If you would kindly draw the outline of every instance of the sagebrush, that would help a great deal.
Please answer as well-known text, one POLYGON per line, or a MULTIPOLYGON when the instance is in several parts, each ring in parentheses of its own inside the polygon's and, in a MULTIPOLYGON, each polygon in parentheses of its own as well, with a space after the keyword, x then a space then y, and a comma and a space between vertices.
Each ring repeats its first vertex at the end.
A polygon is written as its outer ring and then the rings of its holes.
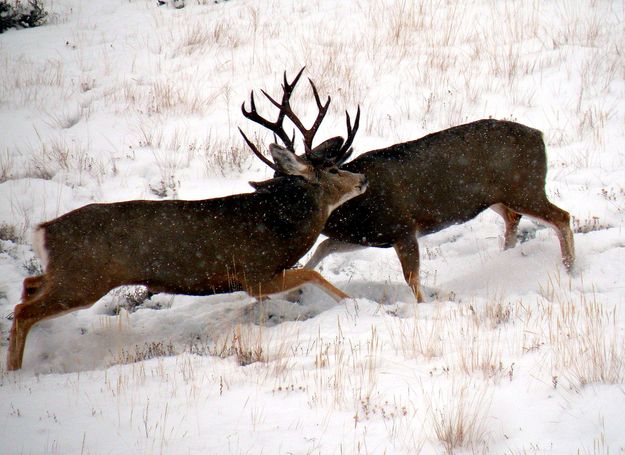
POLYGON ((45 24, 47 20, 48 14, 43 5, 39 0, 30 0, 25 3, 18 0, 10 1, 4 0, 0 0, 0 34, 11 28, 29 28, 39 26, 45 24))

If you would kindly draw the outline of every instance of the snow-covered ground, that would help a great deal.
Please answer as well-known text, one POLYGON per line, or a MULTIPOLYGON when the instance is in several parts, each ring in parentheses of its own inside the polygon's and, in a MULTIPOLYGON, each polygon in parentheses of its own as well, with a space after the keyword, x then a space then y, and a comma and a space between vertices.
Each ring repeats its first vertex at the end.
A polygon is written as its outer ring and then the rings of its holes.
MULTIPOLYGON (((158 7, 154 0, 45 1, 51 14, 48 26, 0 34, 0 454, 413 454, 420 453, 625 454, 625 26, 625 4, 620 0, 423 1, 357 0, 273 0, 187 1, 186 8, 158 7), (372 249, 328 257, 318 268, 325 277, 355 298, 338 304, 315 289, 306 289, 299 304, 275 298, 259 304, 243 293, 202 297, 156 295, 147 300, 134 287, 115 290, 90 308, 41 323, 29 335, 22 371, 6 372, 5 360, 12 309, 19 301, 22 280, 40 269, 31 248, 29 231, 37 223, 94 201, 171 198, 201 199, 252 190, 246 182, 267 178, 272 172, 244 148, 238 126, 266 145, 272 138, 241 116, 240 106, 252 89, 279 95, 283 70, 293 76, 303 65, 323 95, 332 95, 332 106, 318 137, 344 134, 344 111, 361 106, 363 120, 354 144, 356 154, 484 117, 512 119, 544 131, 549 159, 547 191, 551 201, 573 214, 578 265, 572 277, 564 273, 555 232, 524 218, 520 224, 524 243, 501 252, 503 222, 490 210, 471 221, 421 239, 422 281, 437 297, 416 306, 393 250, 372 249)), ((309 122, 316 108, 304 83, 293 105, 309 122)), ((257 97, 260 111, 270 115, 269 104, 257 97)))

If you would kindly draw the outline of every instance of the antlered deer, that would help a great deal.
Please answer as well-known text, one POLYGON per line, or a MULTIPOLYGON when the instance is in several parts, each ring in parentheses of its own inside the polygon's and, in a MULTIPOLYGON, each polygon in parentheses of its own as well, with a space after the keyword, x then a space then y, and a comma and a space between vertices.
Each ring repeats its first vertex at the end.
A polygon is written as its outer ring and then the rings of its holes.
MULTIPOLYGON (((337 169, 334 163, 347 153, 357 129, 349 129, 348 143, 329 157, 322 148, 308 148, 308 155, 300 157, 283 147, 273 144, 269 148, 274 162, 267 160, 248 140, 253 152, 282 176, 257 184, 255 192, 207 200, 137 201, 88 205, 40 225, 35 232, 35 246, 44 264, 45 274, 24 279, 22 302, 16 306, 10 336, 7 367, 10 371, 21 368, 26 338, 31 327, 39 321, 90 306, 112 289, 121 285, 145 285, 152 291, 196 295, 205 295, 242 290, 258 297, 299 287, 306 282, 318 285, 339 300, 348 296, 311 270, 289 270, 314 243, 332 210, 349 199, 364 192, 367 184, 363 175, 337 169)), ((282 121, 286 115, 294 116, 289 104, 289 98, 296 82, 288 84, 285 73, 284 94, 277 122, 264 121, 283 137, 282 121)), ((305 141, 310 142, 321 122, 316 122, 305 141)), ((252 94, 252 109, 247 115, 258 117, 252 94)), ((318 95, 313 85, 316 100, 318 95)))
POLYGON ((366 193, 347 202, 332 213, 321 233, 329 237, 320 244, 304 268, 313 269, 323 258, 332 253, 349 251, 359 247, 394 247, 401 264, 404 276, 418 301, 423 301, 419 279, 419 252, 417 238, 471 219, 490 206, 503 217, 505 224, 504 249, 515 247, 517 237, 517 228, 522 215, 533 217, 553 227, 559 239, 564 266, 570 272, 574 263, 574 246, 569 213, 549 202, 544 190, 547 168, 545 145, 540 131, 515 122, 485 119, 447 129, 412 141, 365 153, 340 168, 344 170, 364 174, 370 183, 366 193))

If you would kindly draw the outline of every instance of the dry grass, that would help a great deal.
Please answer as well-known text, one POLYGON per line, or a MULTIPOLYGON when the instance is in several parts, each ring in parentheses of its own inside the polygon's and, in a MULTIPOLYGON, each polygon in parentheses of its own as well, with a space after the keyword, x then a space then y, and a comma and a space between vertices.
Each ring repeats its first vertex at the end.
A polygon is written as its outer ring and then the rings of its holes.
POLYGON ((178 175, 182 170, 197 167, 202 168, 206 177, 238 175, 250 168, 253 162, 253 154, 244 148, 242 140, 238 137, 226 139, 221 139, 219 135, 210 130, 202 136, 194 135, 192 130, 183 126, 177 126, 171 129, 167 130, 157 123, 144 121, 138 126, 136 149, 148 149, 154 158, 154 162, 159 170, 161 185, 155 188, 155 193, 174 195, 179 187, 178 175))
POLYGON ((598 302, 595 296, 588 297, 582 293, 577 300, 572 300, 572 296, 568 296, 557 305, 549 319, 554 376, 567 378, 572 387, 583 387, 589 384, 622 384, 625 380, 625 339, 619 327, 619 312, 617 307, 610 308, 598 302))
MULTIPOLYGON (((215 139, 214 140, 210 133, 200 148, 202 160, 206 175, 217 175, 226 176, 234 174, 239 174, 250 169, 252 161, 249 151, 244 148, 245 146, 237 139, 222 141, 215 139)), ((264 149, 260 146, 259 150, 264 149)))
POLYGON ((461 335, 457 341, 458 353, 457 367, 459 371, 467 375, 472 375, 479 371, 485 380, 492 379, 496 381, 506 373, 502 357, 503 352, 500 333, 484 333, 478 332, 472 335, 465 333, 461 335))
POLYGON ((376 327, 372 326, 367 339, 348 339, 343 335, 340 319, 337 323, 337 334, 332 340, 326 341, 319 333, 311 346, 315 354, 314 367, 311 372, 303 372, 307 383, 311 384, 307 390, 309 406, 320 407, 330 407, 338 409, 353 409, 356 423, 362 418, 362 402, 369 402, 375 394, 378 378, 379 356, 383 348, 382 343, 378 336, 376 327))
POLYGON ((117 362, 123 364, 127 364, 140 362, 151 359, 176 355, 177 353, 172 342, 166 343, 160 341, 156 342, 145 343, 142 345, 136 345, 131 348, 123 348, 116 359, 117 362))
MULTIPOLYGON (((543 331, 534 333, 533 348, 545 351, 545 364, 550 368, 549 373, 554 380, 554 387, 564 379, 572 389, 578 389, 589 384, 619 384, 625 381, 625 340, 620 324, 622 320, 619 307, 601 302, 593 288, 588 292, 573 291, 572 282, 563 280, 559 275, 550 276, 540 292, 545 300, 538 307, 539 311, 528 313, 530 324, 543 331)), ((584 287, 583 276, 579 285, 584 287)))
POLYGON ((18 228, 14 225, 2 222, 0 225, 0 240, 10 241, 15 243, 19 243, 22 239, 21 234, 18 228))
POLYGON ((432 392, 424 392, 428 403, 427 410, 432 430, 436 438, 443 447, 446 454, 451 455, 459 449, 470 449, 474 452, 482 448, 487 447, 489 426, 486 419, 490 405, 491 396, 489 389, 479 384, 474 384, 470 382, 458 382, 452 381, 448 386, 432 392))
POLYGON ((6 152, 0 153, 0 184, 12 178, 13 176, 13 163, 8 151, 4 151, 6 152))
MULTIPOLYGON (((281 326, 274 329, 269 329, 264 326, 264 321, 259 323, 241 322, 236 323, 222 336, 211 337, 207 340, 200 342, 194 342, 189 348, 191 353, 202 355, 214 356, 224 359, 233 358, 239 366, 255 365, 255 380, 262 384, 271 383, 274 388, 288 389, 287 383, 292 385, 299 382, 299 378, 291 376, 292 363, 297 360, 294 355, 294 347, 299 344, 299 335, 296 328, 288 328, 281 326)), ((258 301, 255 305, 261 305, 258 301)))
POLYGON ((42 86, 59 87, 63 87, 66 80, 63 61, 57 60, 45 60, 42 62, 35 62, 22 56, 11 61, 6 60, 6 65, 3 65, 4 81, 3 89, 6 91, 12 90, 25 91, 42 86))
POLYGON ((610 229, 613 226, 603 223, 598 216, 591 216, 584 219, 573 217, 572 222, 572 228, 574 233, 579 233, 583 234, 595 231, 610 229))
POLYGON ((418 310, 415 310, 412 316, 405 318, 399 318, 391 317, 387 318, 386 323, 389 337, 391 345, 397 354, 401 353, 404 358, 409 359, 422 358, 425 360, 430 360, 442 356, 444 343, 443 336, 444 321, 440 313, 435 317, 429 320, 424 320, 418 317, 418 310))
POLYGON ((225 339, 219 354, 220 357, 228 357, 232 355, 236 358, 238 364, 242 366, 248 365, 257 362, 266 362, 267 358, 263 344, 263 330, 262 326, 256 327, 247 327, 242 331, 241 325, 237 325, 233 330, 231 337, 225 339))
POLYGON ((45 122, 49 127, 60 129, 69 129, 76 125, 81 121, 86 121, 89 119, 90 111, 90 106, 87 104, 79 104, 81 105, 69 106, 64 106, 62 111, 58 111, 48 112, 44 115, 48 118, 45 122))
POLYGON ((39 136, 40 144, 29 151, 30 160, 25 175, 50 180, 59 173, 63 174, 65 179, 76 179, 78 183, 83 184, 86 177, 100 179, 108 172, 106 166, 89 152, 89 145, 77 139, 59 136, 45 139, 39 136))

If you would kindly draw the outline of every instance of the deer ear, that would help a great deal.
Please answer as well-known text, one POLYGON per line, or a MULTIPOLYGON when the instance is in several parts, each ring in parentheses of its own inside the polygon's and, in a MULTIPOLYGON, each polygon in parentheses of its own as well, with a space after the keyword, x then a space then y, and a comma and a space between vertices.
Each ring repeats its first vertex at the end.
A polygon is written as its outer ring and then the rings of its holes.
POLYGON ((334 137, 327 140, 315 147, 306 154, 307 158, 315 165, 318 163, 323 166, 329 167, 334 165, 341 158, 340 154, 344 141, 343 137, 334 137))
POLYGON ((289 175, 297 175, 306 177, 310 174, 311 166, 305 162, 299 157, 296 154, 285 148, 276 144, 270 144, 269 149, 274 162, 282 173, 289 175))

